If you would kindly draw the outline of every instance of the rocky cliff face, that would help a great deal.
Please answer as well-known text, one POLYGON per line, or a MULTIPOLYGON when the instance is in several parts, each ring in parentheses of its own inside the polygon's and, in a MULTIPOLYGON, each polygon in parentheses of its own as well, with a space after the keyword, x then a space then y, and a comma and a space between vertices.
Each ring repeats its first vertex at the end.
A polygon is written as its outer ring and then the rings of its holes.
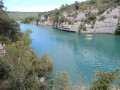
POLYGON ((115 8, 111 10, 111 9, 106 10, 104 13, 98 16, 96 16, 96 19, 94 23, 92 23, 88 24, 83 21, 87 18, 86 13, 90 12, 95 14, 99 12, 96 8, 96 11, 95 9, 93 10, 79 11, 77 12, 77 16, 73 10, 73 12, 68 14, 67 12, 63 12, 63 16, 67 19, 69 19, 72 23, 69 24, 68 22, 58 23, 54 23, 49 21, 49 17, 46 21, 45 18, 43 15, 40 17, 41 19, 38 24, 40 25, 44 25, 56 27, 59 29, 69 31, 75 32, 88 33, 107 33, 114 34, 117 27, 118 21, 119 21, 120 13, 120 6, 119 6, 115 8), (85 26, 83 27, 87 29, 84 30, 82 29, 80 30, 81 23, 82 24, 85 26), (71 15, 74 15, 72 14, 76 15, 75 17, 71 15), (100 19, 101 18, 103 19, 100 19))

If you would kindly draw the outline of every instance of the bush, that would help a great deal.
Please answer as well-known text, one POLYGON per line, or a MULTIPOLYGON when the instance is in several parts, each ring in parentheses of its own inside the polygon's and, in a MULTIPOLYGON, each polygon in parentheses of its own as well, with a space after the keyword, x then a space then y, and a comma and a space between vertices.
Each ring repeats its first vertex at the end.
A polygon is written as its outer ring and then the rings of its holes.
POLYGON ((116 34, 119 34, 120 36, 120 25, 119 23, 116 30, 116 34))
POLYGON ((103 13, 107 10, 104 8, 100 8, 102 9, 99 9, 98 15, 104 14, 103 13))
POLYGON ((81 24, 78 29, 79 31, 80 32, 82 31, 80 30, 86 31, 86 28, 84 24, 81 24))
POLYGON ((90 2, 88 3, 92 4, 96 4, 96 0, 90 0, 90 2))
POLYGON ((53 79, 53 90, 69 90, 70 85, 71 85, 69 76, 67 72, 62 72, 58 71, 56 74, 55 79, 53 79))
POLYGON ((29 23, 36 18, 32 16, 29 17, 27 17, 22 20, 21 23, 29 23))
POLYGON ((49 19, 50 22, 53 22, 54 16, 51 16, 49 19))
POLYGON ((115 19, 118 17, 115 15, 114 18, 115 19))
POLYGON ((90 13, 90 11, 87 15, 86 13, 86 17, 87 17, 85 21, 85 23, 90 24, 91 24, 91 21, 94 21, 95 23, 96 18, 96 14, 90 13))
POLYGON ((120 75, 118 74, 120 74, 120 70, 119 69, 115 69, 117 70, 113 72, 104 72, 100 70, 100 71, 97 70, 93 73, 95 73, 95 77, 97 78, 95 78, 91 87, 91 90, 109 90, 110 88, 110 84, 115 81, 118 80, 119 80, 120 75))
POLYGON ((69 23, 67 24, 72 24, 72 21, 68 19, 64 20, 69 23))
POLYGON ((105 18, 105 16, 101 16, 99 19, 99 21, 103 21, 105 18))

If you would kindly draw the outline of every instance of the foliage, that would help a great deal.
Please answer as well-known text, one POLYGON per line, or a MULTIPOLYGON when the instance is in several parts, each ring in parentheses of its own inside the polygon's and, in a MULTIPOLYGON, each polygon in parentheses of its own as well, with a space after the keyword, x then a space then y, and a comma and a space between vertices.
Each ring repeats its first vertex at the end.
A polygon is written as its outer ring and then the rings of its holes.
MULTIPOLYGON (((0 80, 4 80, 5 79, 8 78, 9 75, 9 72, 10 72, 9 66, 7 66, 7 64, 5 62, 3 62, 0 60, 0 80)), ((1 58, 0 58, 1 59, 1 58)))
POLYGON ((2 35, 0 37, 0 43, 3 44, 7 44, 7 45, 11 43, 11 39, 10 41, 9 37, 6 37, 2 35))
POLYGON ((9 75, 6 77, 9 77, 8 80, 10 83, 11 88, 14 89, 24 90, 25 88, 29 89, 34 88, 36 88, 36 87, 32 85, 36 84, 37 88, 40 88, 42 86, 37 82, 36 77, 40 78, 42 77, 46 77, 52 73, 53 65, 53 64, 50 60, 48 56, 45 54, 40 58, 37 57, 36 53, 33 52, 29 46, 31 43, 31 39, 30 41, 29 34, 32 32, 29 30, 27 30, 22 36, 20 41, 15 42, 10 45, 6 45, 5 48, 5 49, 7 52, 5 56, 3 57, 1 57, 0 62, 0 67, 3 67, 0 70, 1 74, 2 73, 1 76, 5 75, 3 74, 9 75), (1 72, 4 71, 4 72, 5 73, 1 72), (7 67, 5 67, 6 65, 7 67), (8 69, 6 68, 8 67, 8 69))
POLYGON ((117 32, 115 33, 120 35, 120 24, 118 23, 116 31, 117 32))
POLYGON ((101 69, 100 71, 96 70, 95 73, 94 71, 96 79, 95 78, 91 87, 91 90, 110 90, 110 84, 115 81, 120 79, 120 70, 119 69, 115 69, 117 70, 113 72, 114 71, 110 72, 103 72, 101 69))
POLYGON ((54 16, 51 16, 49 19, 50 22, 53 22, 54 18, 54 16))
POLYGON ((37 17, 40 12, 15 12, 9 11, 8 14, 10 17, 10 18, 14 18, 14 20, 15 20, 18 21, 16 20, 22 21, 24 18, 32 16, 33 17, 37 17))
POLYGON ((29 29, 27 29, 23 34, 22 32, 21 39, 20 40, 24 42, 24 46, 29 46, 32 42, 31 38, 30 40, 30 34, 33 32, 29 29))
POLYGON ((31 73, 34 75, 38 76, 39 78, 42 77, 51 75, 53 68, 53 64, 49 58, 47 54, 43 54, 43 56, 41 58, 34 61, 31 68, 31 73))
POLYGON ((13 42, 19 40, 19 39, 18 35, 19 37, 21 33, 20 32, 19 24, 12 19, 10 19, 8 15, 5 11, 1 10, 0 11, 0 35, 7 37, 13 42))
POLYGON ((92 4, 96 4, 97 1, 95 0, 90 0, 90 2, 88 3, 92 4))
POLYGON ((103 21, 105 18, 105 16, 101 16, 99 19, 99 21, 103 21))
POLYGON ((29 23, 33 20, 35 20, 35 17, 34 16, 30 16, 25 18, 20 22, 23 23, 29 23))
POLYGON ((58 71, 56 74, 54 81, 53 79, 54 83, 53 86, 53 90, 69 90, 69 87, 71 84, 69 80, 69 77, 67 73, 66 72, 62 72, 58 71))
POLYGON ((75 4, 75 10, 78 10, 79 8, 79 4, 76 0, 74 6, 75 4))
POLYGON ((0 0, 0 10, 2 10, 4 6, 2 0, 0 0))
POLYGON ((96 19, 96 14, 90 12, 86 14, 87 18, 86 17, 85 23, 90 24, 91 24, 92 20, 94 23, 96 19))
POLYGON ((82 31, 80 30, 86 31, 86 28, 84 24, 80 24, 79 28, 78 29, 80 33, 82 31))

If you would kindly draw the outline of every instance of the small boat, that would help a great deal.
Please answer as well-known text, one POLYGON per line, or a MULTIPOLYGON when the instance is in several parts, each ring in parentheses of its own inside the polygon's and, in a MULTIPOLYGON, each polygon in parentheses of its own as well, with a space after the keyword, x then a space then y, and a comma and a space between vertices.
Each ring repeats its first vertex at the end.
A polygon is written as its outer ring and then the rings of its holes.
POLYGON ((85 35, 88 37, 91 37, 93 35, 87 35, 89 34, 85 35))
POLYGON ((84 39, 90 40, 94 39, 92 38, 86 38, 84 39))
POLYGON ((92 38, 93 40, 92 35, 87 34, 86 36, 85 34, 86 38, 84 39, 88 40, 92 40, 92 38))

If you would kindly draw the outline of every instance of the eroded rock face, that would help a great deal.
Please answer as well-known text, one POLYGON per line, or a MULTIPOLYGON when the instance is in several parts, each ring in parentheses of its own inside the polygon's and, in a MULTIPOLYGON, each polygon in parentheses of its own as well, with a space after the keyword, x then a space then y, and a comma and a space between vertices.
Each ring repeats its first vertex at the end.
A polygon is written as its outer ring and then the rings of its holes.
POLYGON ((105 18, 116 17, 114 16, 120 17, 120 6, 118 6, 118 7, 113 9, 112 11, 109 9, 105 11, 102 15, 103 16, 107 17, 105 18))
POLYGON ((84 19, 86 18, 85 13, 81 12, 80 12, 75 19, 75 20, 79 20, 84 19))
MULTIPOLYGON (((95 23, 96 24, 90 25, 92 24, 85 24, 80 20, 82 20, 86 19, 85 13, 87 12, 98 13, 98 10, 87 10, 83 12, 81 11, 79 12, 76 18, 74 17, 68 17, 68 15, 65 11, 63 14, 65 17, 66 18, 72 21, 76 21, 74 20, 78 21, 71 24, 69 24, 65 22, 61 24, 58 26, 57 22, 56 24, 55 22, 53 26, 53 23, 49 22, 49 20, 43 22, 39 22, 40 25, 45 25, 52 26, 62 29, 60 30, 72 31, 79 32, 79 26, 82 24, 84 24, 84 25, 86 29, 86 31, 81 30, 81 33, 107 33, 114 34, 117 27, 118 21, 119 16, 120 18, 120 6, 119 6, 117 7, 112 10, 109 9, 105 11, 102 15, 98 16, 97 15, 97 19, 95 23), (99 22, 99 18, 102 16, 106 17, 105 18, 104 20, 100 21, 99 22)), ((41 19, 44 20, 44 16, 42 16, 41 19)))

